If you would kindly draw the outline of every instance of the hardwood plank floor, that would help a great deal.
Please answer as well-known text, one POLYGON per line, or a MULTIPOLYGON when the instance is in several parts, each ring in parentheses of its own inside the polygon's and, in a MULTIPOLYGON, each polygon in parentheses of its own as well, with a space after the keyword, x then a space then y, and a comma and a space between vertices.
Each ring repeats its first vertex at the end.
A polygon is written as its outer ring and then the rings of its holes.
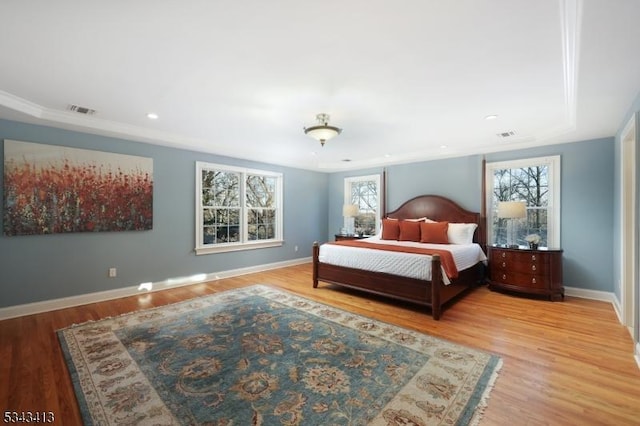
POLYGON ((56 424, 81 425, 79 411, 55 330, 74 324, 167 304, 207 294, 254 284, 265 284, 284 289, 327 304, 494 353, 502 357, 504 363, 481 425, 640 425, 640 371, 633 358, 633 343, 627 330, 619 324, 612 306, 607 303, 569 297, 563 302, 547 302, 491 292, 485 287, 476 289, 445 311, 441 321, 435 321, 420 307, 342 289, 322 283, 314 290, 311 284, 311 265, 307 264, 184 287, 7 320, 0 322, 0 416, 6 411, 53 411, 56 417, 56 424))

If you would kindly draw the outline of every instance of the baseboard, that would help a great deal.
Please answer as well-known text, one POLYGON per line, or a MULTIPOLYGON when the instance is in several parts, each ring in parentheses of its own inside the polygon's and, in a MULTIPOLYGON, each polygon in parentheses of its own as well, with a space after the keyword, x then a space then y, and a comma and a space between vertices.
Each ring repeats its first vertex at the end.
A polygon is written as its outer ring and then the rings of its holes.
POLYGON ((150 282, 128 287, 49 300, 0 308, 0 320, 4 320, 18 317, 99 302, 151 292, 160 291, 173 288, 237 276, 307 263, 313 261, 310 257, 272 263, 206 274, 200 274, 191 276, 171 278, 160 282, 150 282))
MULTIPOLYGON (((50 300, 0 308, 0 320, 45 312, 125 297, 131 296, 143 293, 152 292, 226 278, 302 264, 311 262, 313 260, 309 257, 286 261, 271 263, 207 274, 200 274, 191 276, 171 278, 160 282, 151 282, 123 288, 55 299, 50 300)), ((617 305, 615 293, 570 287, 565 287, 565 294, 569 296, 611 302, 620 320, 619 303, 617 305)))
POLYGON ((638 366, 639 370, 640 368, 640 342, 637 342, 635 346, 635 352, 634 357, 638 366))
POLYGON ((619 322, 624 325, 624 323, 622 315, 622 310, 620 301, 617 296, 617 295, 614 294, 612 303, 619 322))
POLYGON ((615 295, 613 292, 609 292, 571 287, 565 287, 565 294, 568 296, 577 297, 587 299, 603 301, 612 303, 614 305, 614 309, 616 309, 615 302, 615 295))

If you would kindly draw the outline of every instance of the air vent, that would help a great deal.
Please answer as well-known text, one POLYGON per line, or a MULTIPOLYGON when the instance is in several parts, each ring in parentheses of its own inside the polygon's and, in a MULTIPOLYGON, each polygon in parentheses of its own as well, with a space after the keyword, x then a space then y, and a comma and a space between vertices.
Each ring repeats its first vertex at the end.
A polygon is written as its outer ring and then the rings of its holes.
POLYGON ((346 158, 348 159, 343 159, 340 161, 345 162, 350 162, 353 160, 346 158))
POLYGON ((68 110, 74 112, 75 112, 86 115, 91 115, 95 114, 96 110, 72 104, 68 106, 68 110))
POLYGON ((497 133, 497 135, 498 137, 503 139, 511 137, 515 135, 515 132, 513 131, 507 131, 505 132, 497 133))

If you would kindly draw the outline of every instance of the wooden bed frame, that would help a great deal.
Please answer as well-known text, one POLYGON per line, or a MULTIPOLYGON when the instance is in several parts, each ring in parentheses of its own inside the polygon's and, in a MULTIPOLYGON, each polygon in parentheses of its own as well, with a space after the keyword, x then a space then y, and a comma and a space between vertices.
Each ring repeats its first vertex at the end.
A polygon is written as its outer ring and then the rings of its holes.
MULTIPOLYGON (((409 278, 385 273, 373 272, 323 263, 319 261, 319 245, 316 241, 313 246, 313 287, 317 288, 319 281, 325 282, 414 303, 431 308, 433 319, 439 320, 445 304, 470 288, 476 286, 484 280, 485 267, 481 262, 470 268, 459 272, 459 276, 448 285, 443 284, 440 256, 432 255, 432 281, 409 278)), ((453 201, 441 196, 433 195, 422 195, 414 198, 406 202, 397 209, 387 214, 386 218, 407 219, 426 217, 436 221, 447 221, 455 223, 477 223, 478 227, 474 235, 474 240, 486 251, 486 238, 484 218, 478 213, 466 210, 453 201)))

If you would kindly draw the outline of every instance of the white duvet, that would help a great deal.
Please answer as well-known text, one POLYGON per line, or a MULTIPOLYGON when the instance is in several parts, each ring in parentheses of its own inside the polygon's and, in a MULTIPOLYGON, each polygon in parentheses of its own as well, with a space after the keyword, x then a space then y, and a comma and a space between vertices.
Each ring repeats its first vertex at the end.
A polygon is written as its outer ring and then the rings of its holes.
MULTIPOLYGON (((375 272, 381 272, 424 280, 431 280, 431 256, 425 255, 337 245, 329 244, 320 245, 319 262, 375 272)), ((439 249, 447 250, 451 252, 458 271, 462 271, 488 259, 478 244, 436 244, 389 240, 381 240, 379 236, 374 236, 361 241, 392 245, 439 249)), ((443 269, 442 274, 445 284, 450 284, 443 269)))

